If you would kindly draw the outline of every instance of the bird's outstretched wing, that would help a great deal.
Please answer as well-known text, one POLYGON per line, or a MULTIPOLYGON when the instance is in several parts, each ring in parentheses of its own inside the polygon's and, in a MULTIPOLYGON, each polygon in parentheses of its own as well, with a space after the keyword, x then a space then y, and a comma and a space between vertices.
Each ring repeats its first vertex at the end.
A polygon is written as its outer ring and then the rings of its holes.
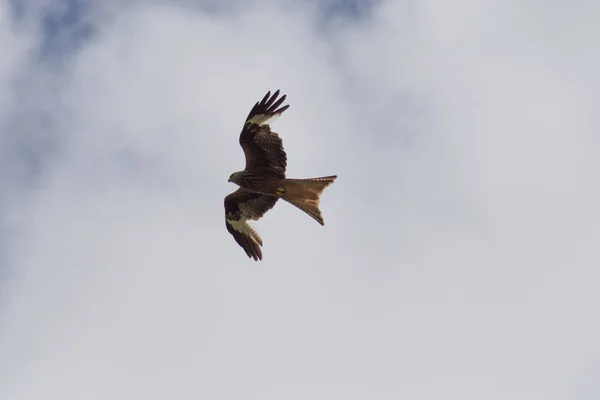
POLYGON ((262 240, 256 231, 248 224, 248 220, 258 220, 269 210, 274 206, 278 199, 277 197, 248 192, 240 187, 238 190, 226 196, 224 201, 226 225, 227 229, 239 245, 243 248, 247 255, 255 260, 262 260, 262 240))
POLYGON ((259 171, 264 174, 268 174, 277 177, 284 178, 287 162, 286 154, 283 148, 282 140, 277 133, 271 131, 269 123, 279 116, 290 107, 287 105, 280 107, 286 98, 286 94, 277 100, 280 92, 278 89, 272 96, 270 90, 260 102, 256 103, 251 110, 245 122, 244 126, 240 135, 239 142, 245 154, 247 171, 259 171))

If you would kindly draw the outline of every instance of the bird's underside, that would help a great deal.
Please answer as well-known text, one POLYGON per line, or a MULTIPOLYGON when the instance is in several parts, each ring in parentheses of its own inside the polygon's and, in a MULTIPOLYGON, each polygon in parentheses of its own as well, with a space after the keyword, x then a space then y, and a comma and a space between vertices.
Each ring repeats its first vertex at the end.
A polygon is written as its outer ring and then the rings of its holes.
POLYGON ((302 179, 287 179, 285 175, 287 159, 280 136, 271 130, 269 123, 282 114, 290 105, 280 106, 285 100, 285 95, 278 99, 279 89, 272 96, 269 91, 261 101, 256 103, 249 113, 239 138, 240 144, 244 152, 246 161, 245 170, 231 174, 229 181, 241 186, 236 191, 225 197, 224 205, 227 229, 249 257, 262 260, 262 240, 258 234, 249 224, 248 220, 258 220, 281 199, 297 207, 309 215, 323 226, 324 222, 319 206, 320 197, 324 189, 333 183, 337 176, 302 179))

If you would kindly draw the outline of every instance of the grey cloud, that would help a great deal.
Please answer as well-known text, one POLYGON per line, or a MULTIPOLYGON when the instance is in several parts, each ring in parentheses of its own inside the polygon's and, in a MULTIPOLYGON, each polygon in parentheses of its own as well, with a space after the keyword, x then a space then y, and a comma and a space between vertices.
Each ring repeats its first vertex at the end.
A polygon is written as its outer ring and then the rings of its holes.
MULTIPOLYGON (((591 50, 599 6, 582 1, 566 8, 558 1, 548 8, 536 3, 462 1, 458 3, 382 1, 364 19, 346 20, 325 33, 314 22, 315 10, 272 1, 219 16, 191 7, 139 2, 121 9, 117 2, 105 6, 121 12, 96 18, 97 33, 69 56, 53 78, 43 64, 35 90, 45 91, 55 79, 60 83, 61 101, 44 101, 60 128, 61 153, 44 164, 38 186, 2 209, 18 232, 7 240, 9 277, 3 282, 0 349, 0 398, 43 398, 310 398, 591 399, 597 388, 599 322, 594 316, 598 300, 598 166, 597 68, 600 57, 591 50), (221 199, 234 188, 225 179, 244 164, 237 137, 248 108, 268 90, 279 88, 287 94, 291 107, 274 125, 288 151, 290 176, 340 175, 323 197, 324 229, 287 204, 278 205, 255 225, 265 242, 263 263, 250 262, 225 231, 221 199)), ((3 61, 0 88, 5 99, 23 54, 43 40, 34 33, 23 38, 1 34, 11 49, 10 62, 3 61)), ((2 124, 31 107, 13 104, 2 112, 2 124)))

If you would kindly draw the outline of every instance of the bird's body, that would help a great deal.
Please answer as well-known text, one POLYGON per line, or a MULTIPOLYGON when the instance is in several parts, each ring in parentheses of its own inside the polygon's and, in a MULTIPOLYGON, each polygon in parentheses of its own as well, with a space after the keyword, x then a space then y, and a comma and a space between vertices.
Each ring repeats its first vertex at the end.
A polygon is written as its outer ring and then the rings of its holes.
POLYGON ((277 194, 277 189, 280 188, 285 178, 281 178, 276 176, 267 176, 247 171, 239 171, 230 181, 245 189, 250 192, 276 196, 277 194))
POLYGON ((322 225, 325 225, 319 208, 320 195, 326 187, 333 183, 337 176, 303 179, 287 179, 285 175, 287 164, 287 157, 278 133, 272 132, 268 123, 283 113, 289 106, 278 107, 285 101, 286 95, 277 100, 279 89, 272 95, 268 92, 261 102, 257 102, 248 115, 240 136, 239 141, 246 157, 246 169, 231 174, 229 181, 237 184, 241 188, 225 197, 225 207, 226 227, 236 241, 245 251, 248 256, 257 260, 262 258, 262 239, 248 224, 247 220, 258 220, 281 198, 305 212, 322 225))

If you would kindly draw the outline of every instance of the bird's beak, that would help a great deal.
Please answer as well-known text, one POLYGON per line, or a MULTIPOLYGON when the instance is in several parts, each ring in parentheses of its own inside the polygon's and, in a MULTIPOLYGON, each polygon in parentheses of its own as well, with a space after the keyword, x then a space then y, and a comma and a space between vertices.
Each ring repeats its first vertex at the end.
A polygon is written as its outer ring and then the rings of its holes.
POLYGON ((232 179, 228 178, 228 182, 231 182, 231 180, 232 179))

